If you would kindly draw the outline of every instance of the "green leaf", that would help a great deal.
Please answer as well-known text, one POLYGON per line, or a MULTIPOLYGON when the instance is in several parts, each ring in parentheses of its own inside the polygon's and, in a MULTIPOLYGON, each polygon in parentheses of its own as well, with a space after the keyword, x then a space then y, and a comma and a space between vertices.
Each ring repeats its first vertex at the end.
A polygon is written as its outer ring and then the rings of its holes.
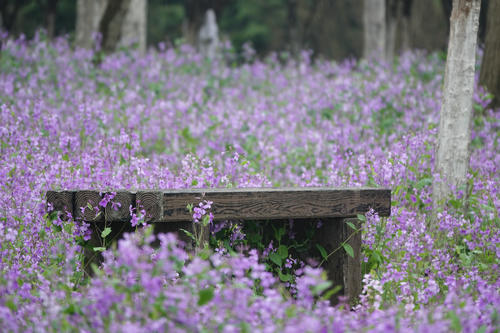
POLYGON ((199 291, 198 307, 203 305, 206 304, 212 300, 214 296, 214 291, 213 287, 208 287, 210 288, 203 289, 199 291))
POLYGON ((324 260, 327 260, 328 254, 327 256, 327 252, 324 248, 324 247, 319 244, 316 244, 316 247, 319 251, 321 255, 324 260))
POLYGON ((186 230, 181 228, 180 230, 184 232, 187 236, 194 240, 195 238, 195 236, 190 232, 186 230))
POLYGON ((64 154, 62 157, 62 160, 65 161, 69 161, 69 157, 68 154, 64 154))
POLYGON ((111 232, 111 228, 109 227, 107 227, 102 231, 101 236, 103 238, 107 237, 111 232))
POLYGON ((92 249, 96 252, 102 252, 106 250, 106 248, 104 247, 95 247, 92 249))
POLYGON ((17 307, 13 300, 11 299, 7 299, 5 303, 5 304, 11 311, 15 312, 17 311, 17 307))
POLYGON ((357 228, 356 227, 352 222, 346 221, 346 224, 352 229, 356 231, 357 231, 357 228))
POLYGON ((345 243, 342 244, 342 245, 347 254, 351 257, 354 258, 354 253, 353 249, 349 244, 345 243))
POLYGON ((312 287, 312 291, 314 295, 319 295, 326 290, 332 285, 332 282, 330 281, 324 281, 312 287))
POLYGON ((275 229, 273 225, 274 233, 275 237, 279 244, 281 241, 282 237, 285 233, 286 232, 284 227, 278 228, 280 229, 275 229))
POLYGON ((206 227, 207 226, 210 224, 210 216, 208 215, 204 215, 202 219, 202 226, 206 227))
POLYGON ((333 296, 342 290, 342 286, 340 285, 338 285, 333 288, 327 291, 321 298, 324 300, 328 300, 333 296))
POLYGON ((284 260, 285 259, 288 257, 288 248, 284 245, 280 245, 277 251, 278 255, 284 260))
POLYGON ((248 333, 252 332, 252 328, 251 327, 248 323, 244 322, 242 322, 241 324, 240 322, 240 327, 241 331, 239 332, 244 333, 248 333))
POLYGON ((477 329, 476 332, 477 333, 484 333, 486 332, 486 328, 488 328, 484 325, 483 325, 477 329))
POLYGON ((274 263, 280 267, 282 266, 282 261, 281 256, 277 253, 272 253, 269 255, 269 259, 274 263))
POLYGON ((278 273, 279 277, 282 282, 288 282, 292 280, 292 275, 290 274, 284 274, 280 271, 278 271, 278 273))
POLYGON ((291 318, 296 316, 296 307, 295 305, 291 305, 285 309, 285 313, 289 319, 290 318, 291 318))
POLYGON ((460 320, 460 319, 454 312, 450 312, 449 315, 449 316, 451 320, 451 325, 450 325, 454 332, 461 332, 462 330, 462 326, 460 320))
POLYGON ((432 178, 424 178, 422 179, 416 183, 415 187, 420 190, 421 189, 432 184, 432 178))
POLYGON ((361 221, 366 222, 366 216, 361 214, 357 214, 357 218, 361 221))
POLYGON ((16 166, 14 166, 9 172, 8 174, 11 179, 14 175, 16 171, 16 166))
POLYGON ((78 311, 77 307, 73 304, 69 304, 67 308, 63 310, 63 313, 66 314, 73 315, 77 313, 78 311))

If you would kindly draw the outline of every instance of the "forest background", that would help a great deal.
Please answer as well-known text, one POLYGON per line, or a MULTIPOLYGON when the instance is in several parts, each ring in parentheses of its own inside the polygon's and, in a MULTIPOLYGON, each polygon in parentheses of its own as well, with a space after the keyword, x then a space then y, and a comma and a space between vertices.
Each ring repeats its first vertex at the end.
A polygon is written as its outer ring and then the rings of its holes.
MULTIPOLYGON (((251 0, 149 0, 147 4, 147 46, 155 46, 161 42, 175 44, 184 39, 191 43, 190 36, 200 28, 206 9, 213 8, 216 14, 221 39, 229 40, 238 51, 248 41, 261 57, 273 51, 289 50, 293 45, 300 49, 311 49, 314 55, 339 60, 351 57, 360 58, 363 53, 363 0, 251 0)), ((1 22, 3 29, 14 35, 24 34, 30 39, 39 27, 45 27, 49 37, 68 34, 74 40, 77 5, 77 0, 0 0, 1 22)), ((423 0, 417 1, 405 0, 403 17, 409 22, 408 32, 409 36, 408 49, 424 49, 430 51, 446 51, 452 0, 423 0)), ((479 45, 484 44, 487 8, 489 1, 483 0, 480 13, 479 45)), ((397 41, 396 50, 400 52, 403 47, 400 37, 397 41)), ((386 10, 391 10, 391 1, 387 1, 386 10)))

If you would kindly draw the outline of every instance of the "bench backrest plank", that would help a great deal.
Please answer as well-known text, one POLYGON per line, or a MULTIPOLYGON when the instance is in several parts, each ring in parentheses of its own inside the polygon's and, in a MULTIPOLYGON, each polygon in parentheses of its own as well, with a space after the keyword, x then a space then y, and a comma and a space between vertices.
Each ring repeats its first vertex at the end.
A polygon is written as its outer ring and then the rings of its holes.
MULTIPOLYGON (((129 213, 129 207, 138 204, 146 210, 149 222, 191 221, 192 217, 186 207, 189 203, 195 205, 204 200, 213 201, 212 212, 217 220, 233 219, 242 220, 257 220, 313 218, 342 218, 355 217, 359 214, 365 214, 371 207, 381 216, 390 216, 391 194, 389 189, 361 188, 353 188, 306 187, 304 188, 247 188, 213 189, 193 189, 154 191, 116 191, 116 196, 112 201, 120 203, 118 211, 109 205, 103 210, 97 219, 112 222, 119 220, 126 220, 129 213)), ((91 221, 99 221, 94 219, 95 213, 88 208, 82 213, 79 207, 86 207, 89 200, 95 207, 102 196, 102 192, 96 191, 80 190, 82 191, 47 191, 47 200, 54 205, 55 209, 63 211, 65 206, 76 217, 81 217, 91 221)))

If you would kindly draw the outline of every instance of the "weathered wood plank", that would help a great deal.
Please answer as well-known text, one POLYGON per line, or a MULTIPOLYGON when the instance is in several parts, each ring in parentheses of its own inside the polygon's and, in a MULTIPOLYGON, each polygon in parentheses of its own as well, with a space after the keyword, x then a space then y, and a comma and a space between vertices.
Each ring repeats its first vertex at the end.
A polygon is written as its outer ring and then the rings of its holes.
MULTIPOLYGON (((352 189, 347 188, 308 187, 304 188, 247 188, 225 189, 192 189, 157 191, 138 191, 136 195, 134 191, 118 191, 114 201, 120 202, 121 206, 118 212, 113 212, 108 207, 106 221, 121 221, 128 220, 128 209, 130 205, 135 205, 135 201, 146 210, 147 222, 191 221, 192 217, 186 208, 188 204, 196 204, 203 200, 213 201, 212 212, 218 220, 229 219, 258 220, 292 218, 302 218, 355 217, 359 214, 364 214, 371 208, 375 209, 380 216, 389 216, 391 207, 391 194, 389 189, 360 188, 352 189)), ((71 207, 75 216, 81 216, 79 209, 80 205, 87 206, 87 200, 100 200, 99 191, 47 191, 47 200, 59 208, 60 205, 71 207), (75 193, 75 201, 72 207, 70 197, 75 193)), ((85 213, 87 218, 93 219, 90 210, 86 208, 85 213)))
POLYGON ((117 191, 115 197, 107 205, 105 209, 105 220, 108 222, 127 222, 131 220, 130 211, 130 206, 135 207, 136 196, 135 193, 124 191, 117 191))
POLYGON ((343 268, 344 272, 344 296, 348 297, 351 305, 354 305, 359 302, 359 296, 362 291, 362 270, 361 268, 362 262, 361 245, 362 247, 361 222, 357 219, 344 219, 342 224, 343 230, 343 238, 352 248, 354 253, 354 257, 348 256, 343 249, 341 250, 344 254, 344 264, 343 268), (354 230, 346 224, 349 222, 353 224, 359 231, 354 230))
POLYGON ((241 189, 200 189, 164 191, 163 196, 163 221, 184 221, 191 220, 191 215, 186 208, 189 203, 196 204, 202 200, 213 201, 212 212, 217 220, 230 219, 261 220, 290 218, 355 217, 359 214, 364 214, 371 208, 375 209, 381 216, 388 216, 390 212, 390 189, 345 189, 323 188, 243 188, 241 189))
MULTIPOLYGON (((338 248, 344 240, 343 225, 341 218, 331 218, 327 219, 321 219, 322 223, 321 227, 314 233, 314 242, 320 244, 326 251, 329 254, 336 250, 336 253, 331 254, 327 261, 323 263, 322 267, 327 273, 328 279, 333 283, 332 287, 340 286, 341 288, 339 292, 340 295, 345 295, 346 288, 345 283, 344 265, 346 260, 347 260, 345 251, 338 248)), ((333 295, 330 300, 335 305, 338 301, 338 295, 333 295)))
POLYGON ((161 191, 138 191, 136 195, 136 199, 137 209, 139 211, 143 208, 146 213, 145 222, 153 222, 162 221, 163 211, 163 200, 161 191))
POLYGON ((47 191, 46 195, 47 203, 51 203, 53 210, 63 212, 61 217, 64 221, 68 219, 66 212, 70 213, 74 216, 74 206, 73 208, 74 193, 71 191, 47 191))
POLYGON ((81 191, 76 191, 74 197, 75 198, 74 211, 75 217, 90 222, 100 222, 104 220, 104 208, 99 206, 102 197, 99 191, 87 190, 83 190, 81 191), (88 206, 90 205, 92 209, 88 206))

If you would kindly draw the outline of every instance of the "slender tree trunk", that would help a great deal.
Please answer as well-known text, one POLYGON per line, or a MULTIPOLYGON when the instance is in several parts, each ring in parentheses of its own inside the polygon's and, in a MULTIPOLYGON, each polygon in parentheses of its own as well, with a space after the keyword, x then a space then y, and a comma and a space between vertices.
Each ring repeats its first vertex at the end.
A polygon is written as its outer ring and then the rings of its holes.
POLYGON ((442 105, 440 115, 439 134, 435 162, 435 172, 439 174, 440 180, 434 182, 433 187, 434 205, 435 213, 454 189, 464 189, 467 183, 467 175, 469 166, 470 154, 472 107, 472 101, 474 89, 475 60, 480 6, 481 0, 454 0, 450 23, 450 34, 445 72, 442 105))
POLYGON ((386 0, 386 42, 385 55, 386 59, 390 61, 393 59, 396 52, 396 46, 397 28, 400 21, 401 14, 401 0, 386 0))
POLYGON ((198 38, 197 40, 199 30, 203 22, 203 17, 202 4, 205 4, 197 0, 184 0, 184 6, 186 14, 186 18, 183 24, 183 36, 187 43, 193 45, 198 45, 198 38))
POLYGON ((297 56, 300 51, 301 46, 299 34, 297 14, 297 0, 287 0, 286 4, 287 6, 287 28, 288 40, 290 51, 293 56, 297 56))
POLYGON ((80 47, 85 48, 92 48, 94 44, 94 36, 98 29, 101 18, 107 5, 107 0, 77 0, 77 11, 75 44, 80 47))
POLYGON ((487 20, 486 31, 485 46, 480 75, 479 84, 485 87, 488 91, 494 95, 494 99, 491 103, 491 107, 500 107, 500 0, 490 0, 487 20))
POLYGON ((115 50, 121 39, 122 31, 122 27, 131 2, 131 0, 108 0, 106 8, 99 24, 99 31, 102 37, 102 49, 109 52, 115 50))
POLYGON ((210 59, 214 59, 217 53, 218 45, 219 47, 218 27, 216 22, 216 18, 215 13, 212 9, 208 9, 206 13, 203 25, 200 29, 198 36, 198 48, 201 54, 205 57, 210 59))
POLYGON ((140 52, 144 53, 146 49, 146 36, 147 14, 147 0, 130 0, 130 4, 121 29, 122 33, 120 43, 120 45, 129 46, 133 44, 136 44, 140 52))
POLYGON ((410 24, 411 14, 412 0, 402 0, 403 2, 401 20, 400 24, 401 44, 400 48, 401 52, 405 52, 410 50, 410 24))
POLYGON ((49 39, 53 39, 55 35, 55 27, 57 8, 58 0, 49 0, 47 1, 46 14, 46 25, 47 35, 49 39))
POLYGON ((364 32, 364 58, 374 57, 385 58, 385 50, 386 48, 385 43, 386 39, 385 0, 364 0, 363 14, 364 32))

